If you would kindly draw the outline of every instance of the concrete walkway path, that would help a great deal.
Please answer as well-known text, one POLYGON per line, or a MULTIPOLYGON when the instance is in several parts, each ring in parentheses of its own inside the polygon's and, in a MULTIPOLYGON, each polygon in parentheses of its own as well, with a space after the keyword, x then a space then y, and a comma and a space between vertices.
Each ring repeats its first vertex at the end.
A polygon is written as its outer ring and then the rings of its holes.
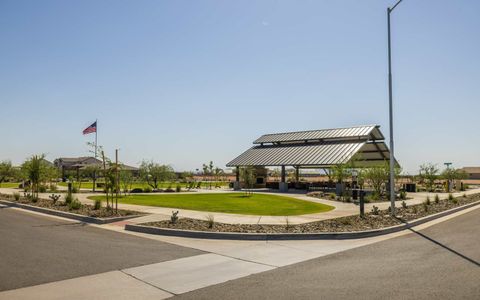
MULTIPOLYGON (((146 213, 151 215, 147 216, 128 220, 127 223, 132 224, 137 224, 165 220, 169 219, 173 211, 179 210, 179 217, 183 217, 202 220, 206 220, 209 215, 213 215, 216 222, 234 224, 285 224, 287 217, 283 216, 269 216, 247 215, 234 214, 215 212, 209 212, 181 209, 161 207, 137 205, 119 203, 118 208, 146 213)), ((264 191, 260 190, 255 193, 280 195, 313 202, 329 205, 335 207, 331 211, 319 213, 294 216, 288 216, 288 222, 291 224, 300 224, 359 214, 359 206, 353 203, 349 203, 324 199, 320 199, 306 196, 306 194, 293 191, 289 193, 283 193, 264 191)), ((404 201, 409 205, 419 204, 426 200, 427 196, 433 201, 436 193, 408 193, 406 196, 412 199, 404 201)), ((365 211, 368 212, 372 210, 373 206, 377 206, 381 210, 386 209, 390 206, 390 202, 365 203, 365 211)), ((74 195, 83 203, 88 204, 94 204, 88 197, 100 194, 86 193, 79 193, 74 195)), ((455 197, 459 197, 465 194, 469 195, 471 194, 480 193, 480 189, 472 189, 465 192, 452 193, 455 197)), ((230 190, 221 189, 217 190, 204 190, 191 193, 224 193, 233 192, 230 190)), ((20 191, 17 189, 0 188, 0 193, 9 194, 20 191)), ((449 195, 446 193, 438 193, 440 199, 446 199, 449 195)), ((49 193, 42 193, 39 197, 48 199, 49 193)), ((401 201, 396 201, 396 206, 401 206, 401 201)), ((159 193, 158 195, 173 195, 171 194, 159 193)))

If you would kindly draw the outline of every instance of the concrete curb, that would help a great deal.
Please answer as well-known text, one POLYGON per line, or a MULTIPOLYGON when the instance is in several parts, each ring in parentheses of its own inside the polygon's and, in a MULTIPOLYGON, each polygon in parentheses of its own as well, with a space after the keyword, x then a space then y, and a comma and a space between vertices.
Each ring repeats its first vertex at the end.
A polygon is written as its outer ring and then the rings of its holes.
POLYGON ((385 228, 365 231, 351 232, 336 232, 314 233, 279 233, 275 234, 259 233, 243 233, 221 232, 213 232, 186 230, 171 229, 148 226, 128 224, 125 225, 125 230, 143 233, 170 236, 194 238, 207 239, 234 240, 323 240, 331 240, 354 239, 372 237, 393 233, 405 230, 431 221, 475 206, 480 204, 480 201, 478 201, 428 216, 403 224, 385 228))
POLYGON ((0 199, 0 203, 10 207, 14 207, 28 210, 37 212, 61 217, 76 220, 87 223, 97 224, 101 225, 102 224, 106 224, 120 221, 138 217, 139 217, 144 215, 132 215, 119 217, 109 218, 99 218, 81 215, 68 212, 61 211, 40 207, 30 205, 26 204, 12 202, 7 200, 0 199))

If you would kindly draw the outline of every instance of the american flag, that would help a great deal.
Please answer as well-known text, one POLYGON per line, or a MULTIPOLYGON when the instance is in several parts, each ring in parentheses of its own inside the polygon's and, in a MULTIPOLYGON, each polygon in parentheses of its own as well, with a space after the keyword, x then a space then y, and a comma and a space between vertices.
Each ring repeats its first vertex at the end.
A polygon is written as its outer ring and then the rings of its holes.
POLYGON ((84 135, 96 132, 97 130, 97 122, 95 122, 89 126, 85 129, 83 131, 83 135, 84 135))

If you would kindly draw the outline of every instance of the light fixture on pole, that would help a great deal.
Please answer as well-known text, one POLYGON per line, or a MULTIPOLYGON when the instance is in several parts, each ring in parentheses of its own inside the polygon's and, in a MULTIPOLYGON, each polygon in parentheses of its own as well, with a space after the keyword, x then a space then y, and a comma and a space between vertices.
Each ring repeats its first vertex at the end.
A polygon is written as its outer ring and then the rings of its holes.
POLYGON ((390 142, 389 173, 390 189, 391 215, 394 216, 395 214, 395 176, 394 171, 395 165, 394 150, 393 127, 393 112, 392 89, 392 83, 391 60, 391 35, 390 16, 392 11, 403 1, 399 0, 392 8, 388 7, 387 10, 388 34, 388 67, 389 101, 389 116, 390 142))

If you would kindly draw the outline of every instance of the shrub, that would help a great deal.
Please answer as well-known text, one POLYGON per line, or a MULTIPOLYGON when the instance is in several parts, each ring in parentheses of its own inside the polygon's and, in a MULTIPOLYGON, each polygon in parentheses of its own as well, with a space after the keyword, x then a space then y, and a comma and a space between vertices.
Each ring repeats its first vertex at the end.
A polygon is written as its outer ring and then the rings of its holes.
POLYGON ((77 210, 81 208, 82 206, 81 202, 77 199, 73 199, 69 205, 69 209, 72 210, 77 210))
POLYGON ((415 215, 418 211, 417 208, 417 207, 416 205, 412 207, 412 210, 415 215))
POLYGON ((52 192, 57 192, 58 189, 56 185, 54 184, 50 184, 49 186, 49 190, 52 192))
POLYGON ((379 215, 379 209, 378 207, 374 205, 371 211, 372 214, 375 215, 379 215))
POLYGON ((131 190, 130 193, 143 193, 143 189, 141 188, 135 188, 131 190))
POLYGON ((428 205, 429 205, 425 200, 422 204, 423 208, 425 212, 428 212, 428 205))
POLYGON ((427 205, 431 205, 431 201, 429 196, 428 195, 424 203, 427 205))
POLYGON ((463 195, 463 198, 467 198, 467 196, 465 192, 463 195))
POLYGON ((439 203, 440 199, 439 200, 439 196, 437 193, 435 196, 435 203, 439 203))
POLYGON ((54 205, 61 196, 62 195, 57 194, 52 194, 48 197, 53 201, 54 205))
POLYGON ((334 193, 330 193, 328 194, 330 199, 333 200, 337 199, 336 198, 336 194, 334 193))
POLYGON ((39 188, 39 193, 46 193, 47 191, 47 187, 44 185, 40 185, 39 188))
MULTIPOLYGON (((208 228, 210 228, 210 229, 214 227, 214 216, 213 214, 209 214, 208 216, 207 214, 206 220, 207 218, 208 228)), ((288 221, 288 216, 287 218, 287 223, 288 221)))
POLYGON ((171 188, 168 188, 163 191, 169 193, 171 193, 176 191, 171 188))
POLYGON ((148 193, 152 192, 152 188, 150 187, 145 187, 143 190, 143 192, 148 193))
POLYGON ((97 199, 96 199, 94 203, 94 210, 99 210, 101 207, 101 200, 97 199))
POLYGON ((450 192, 448 195, 448 200, 451 201, 455 198, 453 196, 450 192))
POLYGON ((15 201, 19 201, 20 197, 20 194, 18 192, 14 192, 13 195, 13 199, 14 197, 15 201))
POLYGON ((458 199, 457 198, 453 198, 452 201, 453 204, 457 204, 458 203, 458 199))
POLYGON ((179 217, 178 216, 179 211, 172 211, 172 214, 170 218, 171 224, 176 224, 176 221, 177 223, 179 217))
POLYGON ((74 193, 78 193, 78 188, 76 186, 72 186, 71 192, 74 193))
POLYGON ((400 198, 401 200, 405 200, 406 198, 406 192, 402 190, 401 192, 400 190, 400 198))
POLYGON ((176 187, 176 192, 181 192, 181 187, 182 186, 178 185, 176 187))
POLYGON ((407 205, 405 201, 401 201, 403 202, 401 203, 403 208, 406 209, 407 207, 407 205))
POLYGON ((73 197, 71 193, 67 193, 65 197, 65 203, 66 205, 70 205, 72 202, 73 201, 73 197))

